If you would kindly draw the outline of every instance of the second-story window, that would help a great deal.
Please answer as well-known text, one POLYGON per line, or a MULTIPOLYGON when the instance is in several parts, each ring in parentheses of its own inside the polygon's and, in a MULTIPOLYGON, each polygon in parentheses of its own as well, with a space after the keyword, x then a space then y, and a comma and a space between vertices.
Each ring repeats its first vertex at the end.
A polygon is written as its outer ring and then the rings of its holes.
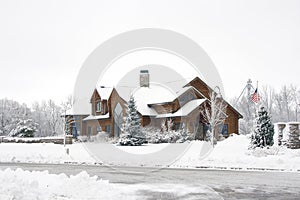
POLYGON ((103 102, 99 101, 97 102, 96 103, 96 112, 101 112, 102 110, 102 103, 103 102))

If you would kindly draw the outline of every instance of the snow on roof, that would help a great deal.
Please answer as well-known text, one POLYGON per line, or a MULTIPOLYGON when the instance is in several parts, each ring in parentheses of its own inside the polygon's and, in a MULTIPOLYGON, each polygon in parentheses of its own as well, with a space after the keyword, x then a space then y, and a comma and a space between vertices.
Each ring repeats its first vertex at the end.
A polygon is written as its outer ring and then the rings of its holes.
POLYGON ((65 116, 69 115, 73 115, 74 111, 73 112, 73 108, 72 108, 68 110, 64 113, 62 113, 62 116, 64 116, 67 115, 65 116))
POLYGON ((108 100, 113 90, 113 88, 111 87, 97 87, 97 91, 101 98, 101 99, 105 99, 108 100))
POLYGON ((83 119, 83 121, 94 120, 103 119, 107 119, 111 116, 108 115, 110 114, 108 113, 104 115, 100 115, 94 116, 95 115, 90 115, 87 117, 83 119))
POLYGON ((177 97, 183 94, 190 89, 194 87, 191 86, 187 86, 180 89, 180 90, 176 92, 177 97))
POLYGON ((152 86, 150 87, 141 87, 136 90, 133 94, 133 96, 136 102, 138 112, 143 115, 150 116, 156 116, 157 112, 152 108, 147 105, 149 104, 153 104, 153 102, 157 102, 160 103, 165 102, 169 102, 173 100, 175 95, 170 91, 167 89, 160 86, 152 86))
POLYGON ((192 100, 187 103, 177 111, 174 113, 160 114, 155 117, 158 118, 175 117, 186 116, 188 115, 199 106, 207 100, 205 99, 194 99, 196 100, 192 100))
POLYGON ((203 94, 200 93, 197 89, 192 86, 186 86, 184 87, 178 91, 176 93, 177 97, 176 98, 182 95, 183 94, 187 91, 191 89, 192 89, 197 92, 200 96, 204 97, 203 94))

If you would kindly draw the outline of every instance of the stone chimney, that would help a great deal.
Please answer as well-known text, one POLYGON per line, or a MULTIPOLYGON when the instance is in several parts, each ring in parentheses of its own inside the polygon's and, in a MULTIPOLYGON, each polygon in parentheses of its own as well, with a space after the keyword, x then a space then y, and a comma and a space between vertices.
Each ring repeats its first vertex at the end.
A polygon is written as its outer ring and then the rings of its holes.
POLYGON ((147 70, 140 70, 140 87, 149 87, 149 82, 150 78, 149 71, 147 70))

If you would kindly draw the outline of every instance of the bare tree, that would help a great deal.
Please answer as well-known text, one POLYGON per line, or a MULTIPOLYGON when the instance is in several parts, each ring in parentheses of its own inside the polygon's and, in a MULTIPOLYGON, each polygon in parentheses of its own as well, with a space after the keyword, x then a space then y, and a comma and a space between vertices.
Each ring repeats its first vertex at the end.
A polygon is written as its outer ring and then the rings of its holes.
POLYGON ((56 105, 54 101, 50 99, 47 103, 47 107, 48 123, 51 130, 51 134, 55 135, 60 132, 62 133, 61 127, 62 124, 61 111, 60 107, 56 105))
POLYGON ((72 108, 73 102, 71 93, 70 96, 69 94, 63 102, 61 102, 61 107, 64 112, 72 108))
POLYGON ((274 104, 273 101, 275 97, 274 98, 275 94, 275 93, 274 89, 270 86, 263 86, 262 89, 260 97, 261 95, 261 102, 268 111, 270 115, 271 113, 271 116, 274 110, 273 108, 274 104))
POLYGON ((219 125, 223 124, 227 117, 226 113, 227 103, 225 102, 220 94, 220 92, 218 93, 214 91, 211 91, 209 94, 209 102, 204 104, 204 109, 201 109, 200 111, 206 121, 210 124, 212 136, 212 144, 214 147, 214 139, 216 135, 216 131, 215 130, 219 125))
MULTIPOLYGON (((296 119, 297 121, 297 112, 299 108, 299 104, 300 92, 296 86, 292 85, 284 85, 279 91, 275 91, 271 86, 263 86, 259 94, 261 98, 261 103, 268 111, 272 117, 272 121, 277 122, 282 121, 287 122, 296 119)), ((253 128, 253 124, 255 109, 254 103, 246 97, 244 95, 238 102, 233 99, 231 104, 240 111, 244 118, 240 120, 240 133, 245 134, 251 133, 253 128)))

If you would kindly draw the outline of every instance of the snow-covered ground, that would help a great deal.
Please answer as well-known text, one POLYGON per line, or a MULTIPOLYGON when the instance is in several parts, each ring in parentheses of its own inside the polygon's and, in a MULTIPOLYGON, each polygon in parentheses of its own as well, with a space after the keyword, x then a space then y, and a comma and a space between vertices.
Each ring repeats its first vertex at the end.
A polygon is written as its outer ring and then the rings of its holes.
POLYGON ((0 162, 14 162, 47 163, 52 163, 59 164, 73 162, 90 164, 95 163, 95 161, 86 150, 83 144, 79 143, 64 146, 59 144, 43 143, 0 143, 0 162), (69 154, 67 154, 67 149, 69 150, 69 154))
POLYGON ((201 154, 197 148, 191 148, 184 156, 184 157, 173 164, 173 167, 191 167, 223 169, 259 170, 262 169, 271 170, 294 171, 300 171, 300 149, 289 149, 285 147, 279 147, 274 145, 268 149, 261 149, 249 150, 248 147, 250 143, 250 137, 243 135, 234 135, 227 139, 218 143, 213 150, 212 150, 207 154, 201 154))
MULTIPOLYGON (((0 200, 10 200, 14 199, 21 200, 44 199, 69 200, 96 199, 102 199, 117 200, 121 199, 125 200, 142 199, 148 199, 149 194, 155 199, 155 194, 158 199, 165 199, 164 194, 173 194, 178 198, 185 197, 189 194, 193 194, 202 193, 202 199, 220 199, 218 193, 206 186, 199 187, 195 186, 189 186, 181 184, 131 184, 132 185, 111 183, 107 180, 103 180, 99 177, 95 176, 91 176, 85 171, 73 176, 68 176, 64 174, 51 174, 47 171, 25 171, 21 169, 12 170, 8 168, 5 170, 0 170, 0 200)), ((200 199, 195 197, 190 199, 200 199)))
MULTIPOLYGON (((250 140, 247 136, 241 135, 235 135, 225 140, 220 142, 212 149, 209 143, 201 141, 194 141, 189 144, 187 149, 169 165, 176 168, 179 167, 228 169, 254 170, 259 169, 278 170, 287 171, 296 171, 300 172, 300 149, 289 149, 285 147, 279 147, 275 145, 267 149, 248 150, 250 140)), ((23 144, 21 143, 0 143, 0 162, 19 162, 42 163, 73 163, 82 164, 80 163, 90 164, 101 163, 101 161, 95 159, 89 152, 84 143, 77 143, 64 147, 63 145, 42 143, 23 144), (66 153, 66 148, 69 148, 69 154, 66 153)), ((122 146, 114 146, 118 149, 133 155, 140 156, 160 151, 169 146, 168 144, 148 144, 148 145, 136 147, 122 146)), ((153 163, 153 166, 161 166, 166 164, 157 163, 153 163)), ((147 166, 147 164, 140 163, 142 165, 147 166)), ((130 163, 125 164, 130 166, 130 163)), ((164 154, 156 154, 160 155, 164 154)))
POLYGON ((163 143, 161 144, 146 144, 142 146, 134 146, 136 147, 129 146, 125 146, 113 145, 117 148, 125 152, 133 154, 148 154, 157 152, 163 149, 170 144, 166 143, 163 143))

